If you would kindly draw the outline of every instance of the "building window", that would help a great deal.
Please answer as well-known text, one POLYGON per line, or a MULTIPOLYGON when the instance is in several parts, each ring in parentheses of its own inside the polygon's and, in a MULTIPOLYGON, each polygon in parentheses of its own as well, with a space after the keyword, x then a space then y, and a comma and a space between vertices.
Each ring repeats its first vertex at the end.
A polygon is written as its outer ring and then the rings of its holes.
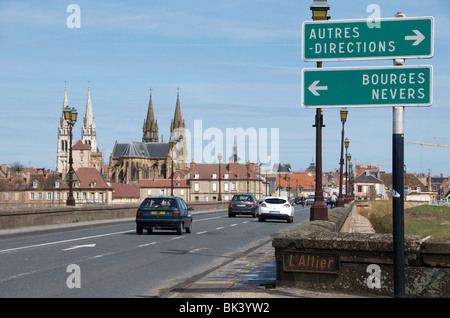
POLYGON ((59 188, 60 186, 60 181, 56 181, 55 184, 55 188, 59 188))
POLYGON ((218 184, 214 183, 212 185, 212 191, 215 192, 217 191, 217 185, 218 184))
POLYGON ((180 195, 184 195, 184 189, 181 189, 180 191, 180 195))
POLYGON ((161 189, 160 191, 160 195, 165 195, 165 189, 161 189))
POLYGON ((231 191, 236 191, 237 189, 237 183, 236 182, 232 182, 231 185, 231 191))
POLYGON ((224 174, 224 179, 228 179, 229 174, 228 176, 228 174, 224 174))
POLYGON ((199 185, 200 184, 196 183, 194 185, 194 191, 197 191, 198 193, 199 189, 199 185))
POLYGON ((217 179, 217 174, 212 174, 212 179, 217 179))
POLYGON ((229 191, 229 187, 228 183, 225 183, 224 186, 224 191, 229 191))
POLYGON ((38 188, 39 184, 40 183, 36 180, 34 180, 33 183, 33 188, 38 188))
POLYGON ((147 195, 151 195, 151 189, 148 189, 147 191, 147 195))
POLYGON ((194 177, 194 179, 199 179, 199 174, 195 174, 194 177))

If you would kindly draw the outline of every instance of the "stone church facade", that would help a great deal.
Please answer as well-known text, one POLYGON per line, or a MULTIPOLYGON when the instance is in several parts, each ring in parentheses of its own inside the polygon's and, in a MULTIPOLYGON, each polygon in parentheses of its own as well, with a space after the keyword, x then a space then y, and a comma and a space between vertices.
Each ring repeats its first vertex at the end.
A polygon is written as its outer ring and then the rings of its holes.
POLYGON ((155 117, 151 94, 146 117, 143 126, 143 136, 141 142, 134 142, 120 143, 116 142, 110 157, 108 172, 108 177, 112 182, 119 183, 138 183, 143 179, 166 179, 171 177, 172 170, 187 169, 188 164, 187 161, 186 130, 185 123, 181 115, 181 110, 179 98, 178 93, 174 117, 171 122, 169 142, 160 141, 158 134, 158 125, 155 117))

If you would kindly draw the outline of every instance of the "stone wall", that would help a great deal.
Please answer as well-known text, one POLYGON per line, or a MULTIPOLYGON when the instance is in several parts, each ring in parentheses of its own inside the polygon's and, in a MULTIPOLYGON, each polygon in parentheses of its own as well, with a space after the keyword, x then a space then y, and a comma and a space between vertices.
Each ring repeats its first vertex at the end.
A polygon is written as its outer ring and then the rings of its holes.
MULTIPOLYGON (((277 269, 277 285, 320 290, 331 290, 370 296, 393 296, 393 239, 391 234, 361 233, 350 233, 341 231, 348 229, 356 207, 351 203, 344 208, 337 208, 329 211, 329 221, 313 221, 302 224, 273 237, 272 244, 275 248, 275 254, 277 269)), ((405 235, 405 288, 407 297, 450 297, 450 237, 440 237, 405 235)))
MULTIPOLYGON (((0 229, 10 229, 22 227, 48 225, 69 223, 98 220, 128 218, 135 216, 137 208, 140 203, 131 203, 127 204, 84 205, 79 205, 74 207, 66 206, 60 206, 42 207, 18 209, 4 210, 0 211, 0 229)), ((227 209, 229 202, 221 202, 213 201, 211 202, 196 202, 188 203, 188 206, 194 208, 193 214, 200 211, 218 210, 227 209)))

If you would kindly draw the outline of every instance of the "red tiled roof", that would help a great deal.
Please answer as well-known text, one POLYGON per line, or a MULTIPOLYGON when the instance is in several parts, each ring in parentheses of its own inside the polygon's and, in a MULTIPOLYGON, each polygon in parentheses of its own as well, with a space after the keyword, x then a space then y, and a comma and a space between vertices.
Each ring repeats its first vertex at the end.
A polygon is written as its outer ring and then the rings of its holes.
POLYGON ((101 175, 96 168, 92 168, 82 167, 84 168, 79 168, 76 172, 76 174, 80 180, 80 184, 79 188, 91 188, 91 183, 95 181, 95 186, 92 188, 96 189, 100 189, 109 188, 108 184, 105 181, 101 175))
MULTIPOLYGON (((220 166, 221 178, 223 179, 225 174, 228 174, 228 179, 235 180, 247 180, 247 169, 246 164, 232 163, 221 163, 220 166)), ((197 173, 198 175, 198 179, 208 180, 212 179, 212 175, 216 174, 218 180, 219 168, 219 164, 197 164, 191 163, 191 178, 192 180, 197 173)), ((249 174, 248 179, 255 179, 254 170, 254 164, 250 164, 248 171, 249 174)))
POLYGON ((139 198, 140 196, 140 191, 138 186, 134 184, 133 184, 112 183, 111 185, 113 190, 113 198, 139 198))
MULTIPOLYGON (((140 182, 140 188, 170 188, 171 186, 171 179, 154 179, 156 180, 150 179, 142 179, 138 182, 140 182)), ((187 180, 183 179, 178 180, 174 178, 173 181, 173 186, 176 187, 182 187, 187 188, 189 187, 188 182, 187 180)))
POLYGON ((87 144, 85 144, 80 140, 79 140, 72 146, 72 150, 91 150, 91 145, 87 144))

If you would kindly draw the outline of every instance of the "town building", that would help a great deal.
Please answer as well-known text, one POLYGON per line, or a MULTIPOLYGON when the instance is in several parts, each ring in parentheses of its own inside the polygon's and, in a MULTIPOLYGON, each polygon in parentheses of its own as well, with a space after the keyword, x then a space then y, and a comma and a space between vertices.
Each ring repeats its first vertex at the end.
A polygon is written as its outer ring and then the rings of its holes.
POLYGON ((227 163, 207 164, 199 164, 191 162, 188 176, 190 185, 190 192, 187 201, 219 201, 219 193, 223 201, 230 201, 232 196, 237 193, 249 193, 254 194, 257 199, 262 200, 268 195, 264 175, 259 171, 259 167, 254 163, 242 164, 231 161, 227 163))
MULTIPOLYGON (((16 172, 8 170, 7 172, 8 178, 0 178, 0 203, 1 207, 40 206, 66 205, 69 189, 61 174, 43 169, 26 168, 21 171, 16 172)), ((75 170, 76 175, 74 183, 73 192, 76 204, 108 203, 112 203, 112 190, 103 178, 96 168, 85 167, 75 170)), ((2 165, 2 170, 9 169, 2 165)))

